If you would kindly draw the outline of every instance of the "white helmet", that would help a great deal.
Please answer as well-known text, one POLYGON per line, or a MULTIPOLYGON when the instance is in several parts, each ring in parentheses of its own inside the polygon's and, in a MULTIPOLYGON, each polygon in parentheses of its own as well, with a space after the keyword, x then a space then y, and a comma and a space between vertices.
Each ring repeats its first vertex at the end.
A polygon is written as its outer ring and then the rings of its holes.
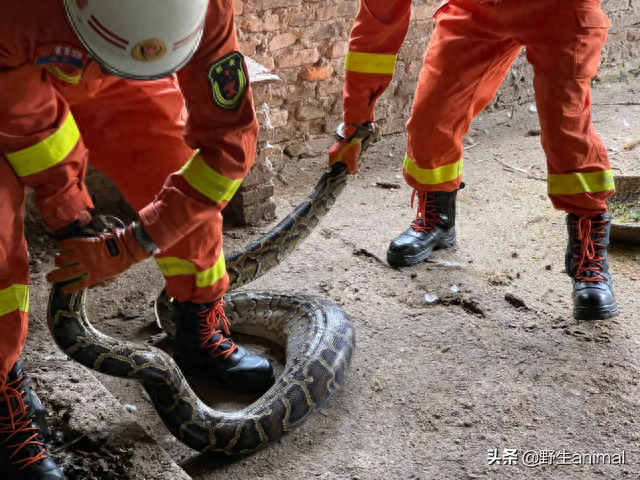
POLYGON ((202 35, 209 0, 63 0, 67 15, 76 34, 92 58, 111 74, 121 77, 142 80, 151 80, 171 75, 187 63, 198 48, 202 35))

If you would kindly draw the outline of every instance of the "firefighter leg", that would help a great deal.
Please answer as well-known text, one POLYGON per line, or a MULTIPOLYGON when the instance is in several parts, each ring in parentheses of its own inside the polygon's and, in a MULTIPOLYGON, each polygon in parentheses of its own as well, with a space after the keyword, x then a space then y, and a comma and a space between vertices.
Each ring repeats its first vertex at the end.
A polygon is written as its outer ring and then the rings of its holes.
POLYGON ((413 265, 426 259, 434 249, 450 247, 455 241, 455 204, 456 192, 461 186, 463 155, 462 139, 468 131, 472 119, 488 105, 520 50, 520 46, 515 41, 500 33, 500 29, 485 16, 479 18, 477 11, 469 10, 456 2, 444 5, 435 14, 436 28, 427 51, 418 84, 411 117, 407 125, 407 152, 403 167, 404 178, 413 189, 418 201, 416 218, 408 229, 391 242, 387 254, 389 263, 400 266, 413 265))
MULTIPOLYGON (((185 145, 182 135, 185 115, 183 98, 172 78, 148 82, 124 80, 112 86, 107 93, 90 102, 74 107, 89 152, 89 162, 112 179, 134 209, 138 210, 152 201, 163 186, 166 178, 181 169, 194 153, 185 145)), ((244 349, 225 337, 228 333, 227 320, 224 315, 222 298, 228 286, 228 281, 222 248, 222 216, 218 212, 212 221, 203 223, 170 248, 157 256, 156 261, 166 280, 166 287, 156 304, 162 315, 172 317, 177 329, 173 346, 174 356, 183 368, 196 367, 214 372, 222 386, 233 390, 260 394, 273 383, 273 369, 267 360, 244 349)), ((173 207, 188 214, 182 205, 176 203, 173 207)))
POLYGON ((0 470, 3 478, 23 478, 64 480, 65 476, 48 455, 41 429, 45 429, 45 415, 44 408, 30 390, 24 377, 24 369, 18 359, 27 336, 29 295, 29 265, 27 244, 24 235, 24 222, 23 215, 25 190, 6 160, 0 156, 0 217, 2 221, 0 232, 0 470))
POLYGON ((0 329, 2 333, 0 337, 0 385, 4 384, 5 378, 19 357, 23 345, 26 339, 28 326, 29 284, 29 265, 27 244, 24 235, 24 224, 23 215, 25 190, 6 160, 0 156, 0 216, 3 226, 0 230, 0 329))
POLYGON ((548 171, 548 192, 554 207, 567 212, 568 244, 566 254, 566 270, 573 280, 573 318, 587 320, 609 318, 618 314, 618 307, 613 293, 607 253, 611 220, 607 210, 606 200, 614 193, 614 183, 607 153, 591 122, 591 108, 590 79, 597 73, 602 48, 606 40, 609 22, 599 7, 576 2, 575 9, 567 13, 567 19, 555 35, 563 34, 553 42, 533 41, 527 47, 527 56, 534 68, 534 85, 541 128, 541 142, 547 157, 548 171))

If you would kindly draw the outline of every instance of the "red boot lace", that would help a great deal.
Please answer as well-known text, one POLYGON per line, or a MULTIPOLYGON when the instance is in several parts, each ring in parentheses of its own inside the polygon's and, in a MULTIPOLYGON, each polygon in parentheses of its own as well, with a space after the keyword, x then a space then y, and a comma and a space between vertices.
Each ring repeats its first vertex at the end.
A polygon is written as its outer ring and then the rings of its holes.
POLYGON ((412 227, 414 230, 426 233, 433 230, 437 224, 441 224, 442 222, 440 215, 435 211, 435 200, 433 197, 429 198, 427 192, 419 192, 414 189, 411 199, 411 206, 413 209, 416 193, 418 196, 418 207, 416 217, 412 223, 412 227), (422 221, 422 225, 418 224, 421 219, 422 221))
POLYGON ((19 391, 25 378, 21 377, 14 381, 0 388, 0 401, 6 402, 9 410, 9 417, 0 416, 0 435, 9 435, 3 442, 8 449, 14 449, 14 453, 10 456, 10 460, 22 469, 47 457, 45 453, 46 449, 43 443, 34 439, 40 434, 38 427, 31 427, 32 420, 27 413, 27 408, 22 397, 27 393, 19 391), (13 461, 13 459, 19 451, 28 445, 34 445, 42 447, 39 453, 32 457, 13 461), (12 438, 16 435, 24 432, 33 434, 22 442, 14 444, 10 444, 12 438), (17 407, 14 411, 11 404, 12 399, 16 399, 17 407))
POLYGON ((232 340, 222 334, 230 335, 229 327, 230 323, 224 311, 225 302, 221 299, 210 308, 200 313, 204 320, 201 325, 200 334, 200 343, 202 348, 209 349, 212 357, 222 356, 226 359, 238 349, 238 348, 232 340), (230 343, 230 347, 225 350, 220 348, 225 341, 230 343), (216 341, 209 341, 218 333, 220 338, 216 341), (222 332, 218 327, 222 324, 222 332))
POLYGON ((597 282, 606 281, 606 278, 601 274, 602 268, 602 263, 606 259, 600 255, 605 245, 597 242, 603 239, 608 221, 593 221, 585 217, 583 217, 573 224, 577 224, 576 233, 576 237, 579 247, 579 251, 574 254, 575 266, 575 279, 579 282, 597 282))

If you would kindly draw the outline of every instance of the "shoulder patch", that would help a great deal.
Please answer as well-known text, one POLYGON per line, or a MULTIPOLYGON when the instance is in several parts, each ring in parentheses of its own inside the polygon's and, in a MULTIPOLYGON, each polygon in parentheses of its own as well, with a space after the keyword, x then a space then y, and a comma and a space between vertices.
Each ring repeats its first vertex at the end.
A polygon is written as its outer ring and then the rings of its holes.
POLYGON ((230 110, 234 110, 238 108, 246 92, 248 84, 248 77, 245 68, 244 58, 240 52, 232 52, 219 60, 212 64, 208 72, 208 79, 210 83, 213 102, 222 109, 230 110))
POLYGON ((78 47, 66 44, 47 44, 36 47, 34 64, 39 67, 46 67, 51 66, 62 67, 67 66, 81 69, 85 67, 88 59, 87 53, 78 47))
POLYGON ((85 50, 75 46, 67 44, 47 44, 36 47, 34 65, 47 70, 53 75, 66 83, 75 84, 79 83, 88 60, 88 56, 85 50))

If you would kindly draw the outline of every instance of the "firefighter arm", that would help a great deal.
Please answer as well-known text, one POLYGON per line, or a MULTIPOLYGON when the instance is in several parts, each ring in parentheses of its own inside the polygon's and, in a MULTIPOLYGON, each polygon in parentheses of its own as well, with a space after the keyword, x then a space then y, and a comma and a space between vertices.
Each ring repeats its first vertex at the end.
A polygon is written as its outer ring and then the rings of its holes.
POLYGON ((0 161, 8 161, 22 185, 33 189, 36 205, 48 229, 52 231, 62 228, 79 218, 88 219, 88 212, 93 206, 83 181, 86 168, 86 151, 81 140, 79 131, 67 104, 57 93, 46 77, 30 65, 13 66, 5 64, 0 57, 0 161))
POLYGON ((163 189, 153 203, 143 209, 140 216, 144 228, 159 248, 164 250, 203 222, 212 221, 230 200, 248 172, 254 160, 258 128, 246 67, 242 56, 237 52, 238 45, 235 33, 232 0, 216 0, 210 2, 203 38, 198 51, 192 59, 178 74, 179 83, 186 102, 189 114, 185 131, 185 139, 188 145, 197 152, 182 169, 169 177, 163 189))
POLYGON ((360 124, 373 121, 375 103, 388 87, 392 79, 396 61, 396 56, 403 43, 409 27, 411 8, 411 0, 360 0, 360 8, 350 35, 348 51, 345 60, 345 79, 343 109, 344 113, 344 122, 348 124, 360 124))

